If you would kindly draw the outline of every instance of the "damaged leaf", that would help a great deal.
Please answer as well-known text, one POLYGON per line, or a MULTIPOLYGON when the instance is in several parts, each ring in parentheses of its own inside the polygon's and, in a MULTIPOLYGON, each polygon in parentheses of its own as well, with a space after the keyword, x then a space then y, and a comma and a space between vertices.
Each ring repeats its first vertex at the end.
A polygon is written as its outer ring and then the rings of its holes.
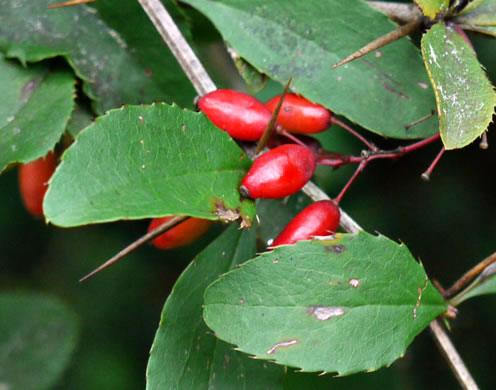
POLYGON ((302 241, 295 245, 281 246, 244 264, 240 268, 226 274, 209 286, 205 294, 204 320, 219 338, 234 344, 242 351, 262 359, 273 360, 277 363, 296 367, 309 372, 334 372, 345 375, 361 371, 372 371, 391 364, 403 355, 415 336, 428 326, 431 321, 446 310, 447 306, 442 297, 430 283, 421 265, 417 263, 407 248, 384 237, 361 232, 355 235, 339 234, 329 240, 302 241))
POLYGON ((185 215, 208 219, 238 220, 245 226, 250 226, 255 212, 254 202, 240 199, 238 188, 251 163, 248 158, 239 159, 243 152, 227 134, 214 126, 203 113, 197 113, 164 104, 155 104, 150 106, 129 106, 110 111, 80 133, 73 144, 64 154, 60 165, 52 178, 45 198, 44 209, 47 220, 59 226, 72 226, 113 221, 121 219, 138 219, 174 215, 185 215))
POLYGON ((485 131, 491 123, 496 103, 496 93, 488 79, 469 44, 457 33, 455 29, 442 23, 437 23, 422 38, 422 51, 426 65, 436 97, 440 132, 442 140, 446 149, 452 149, 461 148, 471 143, 485 131))

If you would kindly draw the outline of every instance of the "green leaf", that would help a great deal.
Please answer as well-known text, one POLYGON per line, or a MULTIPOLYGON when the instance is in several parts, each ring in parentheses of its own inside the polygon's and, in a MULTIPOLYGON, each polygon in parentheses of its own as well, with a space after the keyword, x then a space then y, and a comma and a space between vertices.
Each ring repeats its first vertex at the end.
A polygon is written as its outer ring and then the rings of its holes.
POLYGON ((249 226, 255 213, 254 203, 249 200, 241 201, 238 188, 252 162, 228 135, 214 126, 203 113, 197 113, 164 104, 155 104, 150 106, 129 106, 110 111, 80 133, 71 147, 64 153, 61 163, 52 178, 44 202, 46 220, 60 226, 77 226, 92 223, 108 222, 120 219, 139 219, 170 215, 188 215, 200 218, 230 220, 242 219, 244 224, 249 226))
POLYGON ((429 282, 421 265, 417 263, 404 245, 399 245, 382 236, 377 237, 361 231, 358 235, 338 234, 333 240, 303 241, 293 246, 283 246, 246 263, 237 270, 227 273, 209 287, 205 294, 204 318, 208 326, 222 339, 239 346, 239 350, 251 354, 260 359, 271 359, 280 364, 298 367, 305 371, 337 372, 340 376, 362 371, 371 371, 390 364, 403 355, 408 345, 435 317, 446 310, 446 302, 429 282))
POLYGON ((468 299, 481 295, 494 294, 496 293, 496 262, 484 269, 484 270, 468 287, 452 299, 450 302, 451 303, 456 306, 468 299))
POLYGON ((428 17, 433 20, 435 19, 438 14, 444 13, 448 10, 449 6, 449 0, 414 0, 416 4, 420 7, 424 15, 428 17))
POLYGON ((0 388, 11 390, 41 390, 50 388, 58 379, 67 365, 71 354, 76 344, 78 329, 77 323, 74 313, 64 304, 53 298, 44 296, 25 293, 8 294, 4 293, 0 295, 0 388))
POLYGON ((93 8, 85 5, 55 9, 47 9, 48 5, 60 2, 51 0, 20 0, 3 2, 0 6, 0 47, 11 57, 30 62, 61 55, 65 56, 78 75, 84 82, 85 91, 91 98, 96 99, 95 108, 98 113, 124 104, 149 103, 155 100, 174 101, 184 105, 191 104, 195 93, 190 83, 137 1, 105 0, 100 13, 93 8))
POLYGON ((77 103, 75 107, 70 120, 67 126, 67 132, 71 137, 75 137, 85 128, 92 124, 94 119, 94 115, 90 108, 85 105, 81 103, 77 103))
POLYGON ((202 309, 203 295, 207 286, 222 274, 255 255, 255 229, 239 231, 235 226, 231 226, 208 247, 193 260, 177 281, 163 309, 160 325, 153 344, 147 370, 147 390, 175 389, 179 390, 204 389, 229 389, 235 386, 246 389, 261 389, 274 390, 281 389, 284 376, 284 369, 273 364, 254 360, 239 352, 234 351, 232 346, 219 340, 211 333, 202 320, 202 309))
POLYGON ((236 67, 238 71, 241 76, 245 81, 249 90, 250 90, 251 94, 255 95, 261 91, 266 85, 268 80, 265 75, 257 71, 257 69, 255 68, 242 58, 236 55, 233 59, 236 67))
POLYGON ((474 0, 467 5, 457 16, 455 20, 456 23, 471 25, 488 26, 496 26, 496 0, 474 0))
POLYGON ((385 15, 374 10, 361 0, 288 0, 283 2, 258 0, 184 0, 210 18, 228 43, 234 48, 239 55, 261 72, 285 85, 289 78, 293 77, 292 86, 297 92, 372 131, 389 137, 410 139, 430 136, 436 132, 435 119, 431 118, 407 130, 406 125, 427 115, 435 108, 434 96, 428 85, 428 78, 417 48, 408 40, 399 40, 376 52, 332 71, 331 66, 371 41, 397 28, 385 15))
POLYGON ((449 150, 463 147, 471 143, 485 131, 491 122, 496 102, 496 93, 481 67, 472 48, 453 28, 442 23, 437 23, 422 38, 422 51, 427 69, 436 95, 440 132, 445 148, 449 150))
POLYGON ((458 26, 465 30, 470 30, 478 32, 485 34, 491 35, 495 37, 496 37, 496 26, 491 26, 471 25, 460 25, 458 26))
POLYGON ((44 156, 54 148, 64 131, 74 105, 74 78, 70 71, 60 70, 51 72, 46 65, 37 65, 26 68, 21 67, 17 62, 7 60, 0 52, 0 173, 9 163, 16 162, 26 163, 44 156))

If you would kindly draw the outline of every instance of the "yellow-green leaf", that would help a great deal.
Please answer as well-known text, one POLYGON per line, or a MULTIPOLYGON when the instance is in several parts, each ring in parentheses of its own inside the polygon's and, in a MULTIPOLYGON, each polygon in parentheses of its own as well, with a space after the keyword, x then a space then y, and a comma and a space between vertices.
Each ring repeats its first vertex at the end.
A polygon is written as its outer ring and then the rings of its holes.
POLYGON ((443 13, 447 11, 449 7, 449 0, 415 0, 415 2, 421 9, 424 15, 434 20, 438 14, 443 13))

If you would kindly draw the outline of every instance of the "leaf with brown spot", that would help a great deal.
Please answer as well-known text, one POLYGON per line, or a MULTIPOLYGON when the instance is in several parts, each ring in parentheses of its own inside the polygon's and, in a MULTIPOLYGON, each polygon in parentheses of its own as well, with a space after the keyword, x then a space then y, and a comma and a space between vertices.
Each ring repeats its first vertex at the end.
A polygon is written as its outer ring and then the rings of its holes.
POLYGON ((340 375, 373 370, 389 365, 402 356, 410 343, 437 316, 447 310, 446 303, 434 287, 427 281, 425 272, 406 247, 383 237, 362 232, 355 235, 337 234, 335 239, 303 241, 294 245, 282 246, 245 263, 241 267, 222 276, 209 286, 205 294, 204 320, 219 338, 236 345, 242 351, 261 359, 275 360, 278 364, 293 366, 309 372, 336 372, 340 375), (347 250, 335 252, 332 247, 343 246, 347 250), (422 293, 419 299, 419 287, 422 293))
POLYGON ((184 215, 208 219, 238 220, 249 226, 256 212, 254 202, 250 200, 241 201, 238 188, 251 163, 249 159, 238 160, 241 150, 228 134, 215 127, 203 113, 197 113, 164 104, 157 104, 149 106, 129 106, 110 111, 80 133, 73 144, 64 154, 60 165, 52 178, 45 199, 45 215, 48 220, 59 226, 77 226, 92 223, 100 223, 123 219, 139 219, 175 215, 184 215), (116 191, 120 195, 117 203, 115 197, 116 191))
POLYGON ((209 330, 202 319, 202 308, 203 294, 207 286, 217 278, 219 274, 229 271, 249 258, 255 256, 255 229, 247 230, 238 230, 236 226, 232 226, 195 258, 178 279, 164 306, 161 318, 161 323, 154 340, 147 369, 147 390, 173 389, 178 390, 199 390, 232 389, 234 381, 240 389, 267 390, 283 390, 284 386, 285 368, 270 363, 255 360, 242 353, 234 351, 232 346, 216 338, 209 330))

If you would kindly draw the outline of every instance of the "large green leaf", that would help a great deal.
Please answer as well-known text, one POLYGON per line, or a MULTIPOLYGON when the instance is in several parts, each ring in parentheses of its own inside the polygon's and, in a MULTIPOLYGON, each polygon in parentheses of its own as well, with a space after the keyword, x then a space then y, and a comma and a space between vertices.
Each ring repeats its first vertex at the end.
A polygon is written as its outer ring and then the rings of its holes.
POLYGON ((232 226, 194 259, 177 281, 164 307, 159 328, 153 344, 147 370, 147 390, 173 389, 196 390, 230 389, 236 387, 247 389, 262 389, 273 390, 282 389, 284 374, 284 368, 272 364, 250 359, 247 355, 234 351, 232 346, 216 338, 203 322, 202 315, 203 294, 207 286, 222 274, 255 255, 255 229, 241 231, 232 226))
POLYGON ((493 263, 484 270, 470 285, 453 299, 450 303, 457 305, 466 300, 477 296, 496 293, 496 263, 493 263))
POLYGON ((336 234, 336 239, 300 242, 293 246, 283 246, 246 263, 236 270, 226 274, 208 288, 205 294, 204 318, 208 326, 222 339, 239 346, 240 350, 254 355, 260 359, 270 359, 282 364, 298 367, 305 371, 337 372, 340 376, 360 371, 375 370, 403 356, 408 345, 434 318, 447 309, 444 300, 428 281, 422 266, 415 261, 406 247, 395 243, 382 236, 378 237, 362 232, 356 235, 336 234))
POLYGON ((89 127, 80 133, 73 145, 63 154, 62 162, 51 179, 44 203, 44 209, 47 220, 59 226, 73 226, 124 219, 139 219, 169 215, 188 215, 201 218, 231 220, 242 219, 245 225, 250 225, 255 212, 254 203, 249 200, 240 201, 238 186, 251 164, 250 160, 228 135, 214 126, 203 113, 197 113, 164 104, 156 104, 149 106, 128 106, 114 110, 99 118, 89 127))
POLYGON ((435 24, 422 38, 422 51, 426 65, 436 97, 440 131, 443 142, 446 149, 452 149, 464 147, 472 142, 486 130, 492 119, 496 102, 496 94, 469 44, 451 27, 441 23, 435 24))
POLYGON ((24 293, 8 294, 0 294, 0 389, 17 390, 41 390, 50 388, 57 380, 69 362, 69 358, 76 344, 78 330, 76 318, 72 311, 64 304, 53 298, 37 295, 24 293))
POLYGON ((102 113, 106 110, 127 103, 150 103, 155 100, 175 101, 184 105, 191 104, 194 94, 192 87, 169 50, 163 42, 137 1, 105 0, 100 14, 95 9, 85 5, 55 9, 47 9, 48 5, 60 2, 51 0, 19 0, 2 2, 0 6, 0 49, 4 49, 9 57, 16 57, 23 61, 35 61, 60 55, 64 55, 84 82, 86 92, 93 98, 97 99, 95 105, 97 112, 102 113))
POLYGON ((496 0, 474 0, 468 4, 456 18, 455 21, 458 23, 470 25, 491 26, 496 26, 496 0))
POLYGON ((416 4, 420 7, 424 15, 428 17, 433 20, 434 20, 439 13, 444 13, 448 10, 449 6, 449 0, 414 0, 416 4))
POLYGON ((374 10, 361 0, 298 0, 276 1, 254 0, 184 0, 210 18, 236 52, 261 72, 284 84, 293 76, 292 87, 311 100, 319 103, 376 133, 395 138, 414 138, 430 136, 436 132, 435 119, 430 119, 406 130, 405 125, 425 116, 435 108, 434 96, 428 85, 428 78, 417 48, 407 40, 400 40, 372 54, 331 71, 331 66, 371 41, 393 30, 395 26, 386 16, 374 10))
POLYGON ((51 72, 47 66, 41 65, 24 68, 14 61, 7 60, 0 52, 0 173, 10 162, 21 162, 26 163, 44 156, 55 146, 65 129, 73 108, 74 79, 70 71, 60 70, 51 72))

